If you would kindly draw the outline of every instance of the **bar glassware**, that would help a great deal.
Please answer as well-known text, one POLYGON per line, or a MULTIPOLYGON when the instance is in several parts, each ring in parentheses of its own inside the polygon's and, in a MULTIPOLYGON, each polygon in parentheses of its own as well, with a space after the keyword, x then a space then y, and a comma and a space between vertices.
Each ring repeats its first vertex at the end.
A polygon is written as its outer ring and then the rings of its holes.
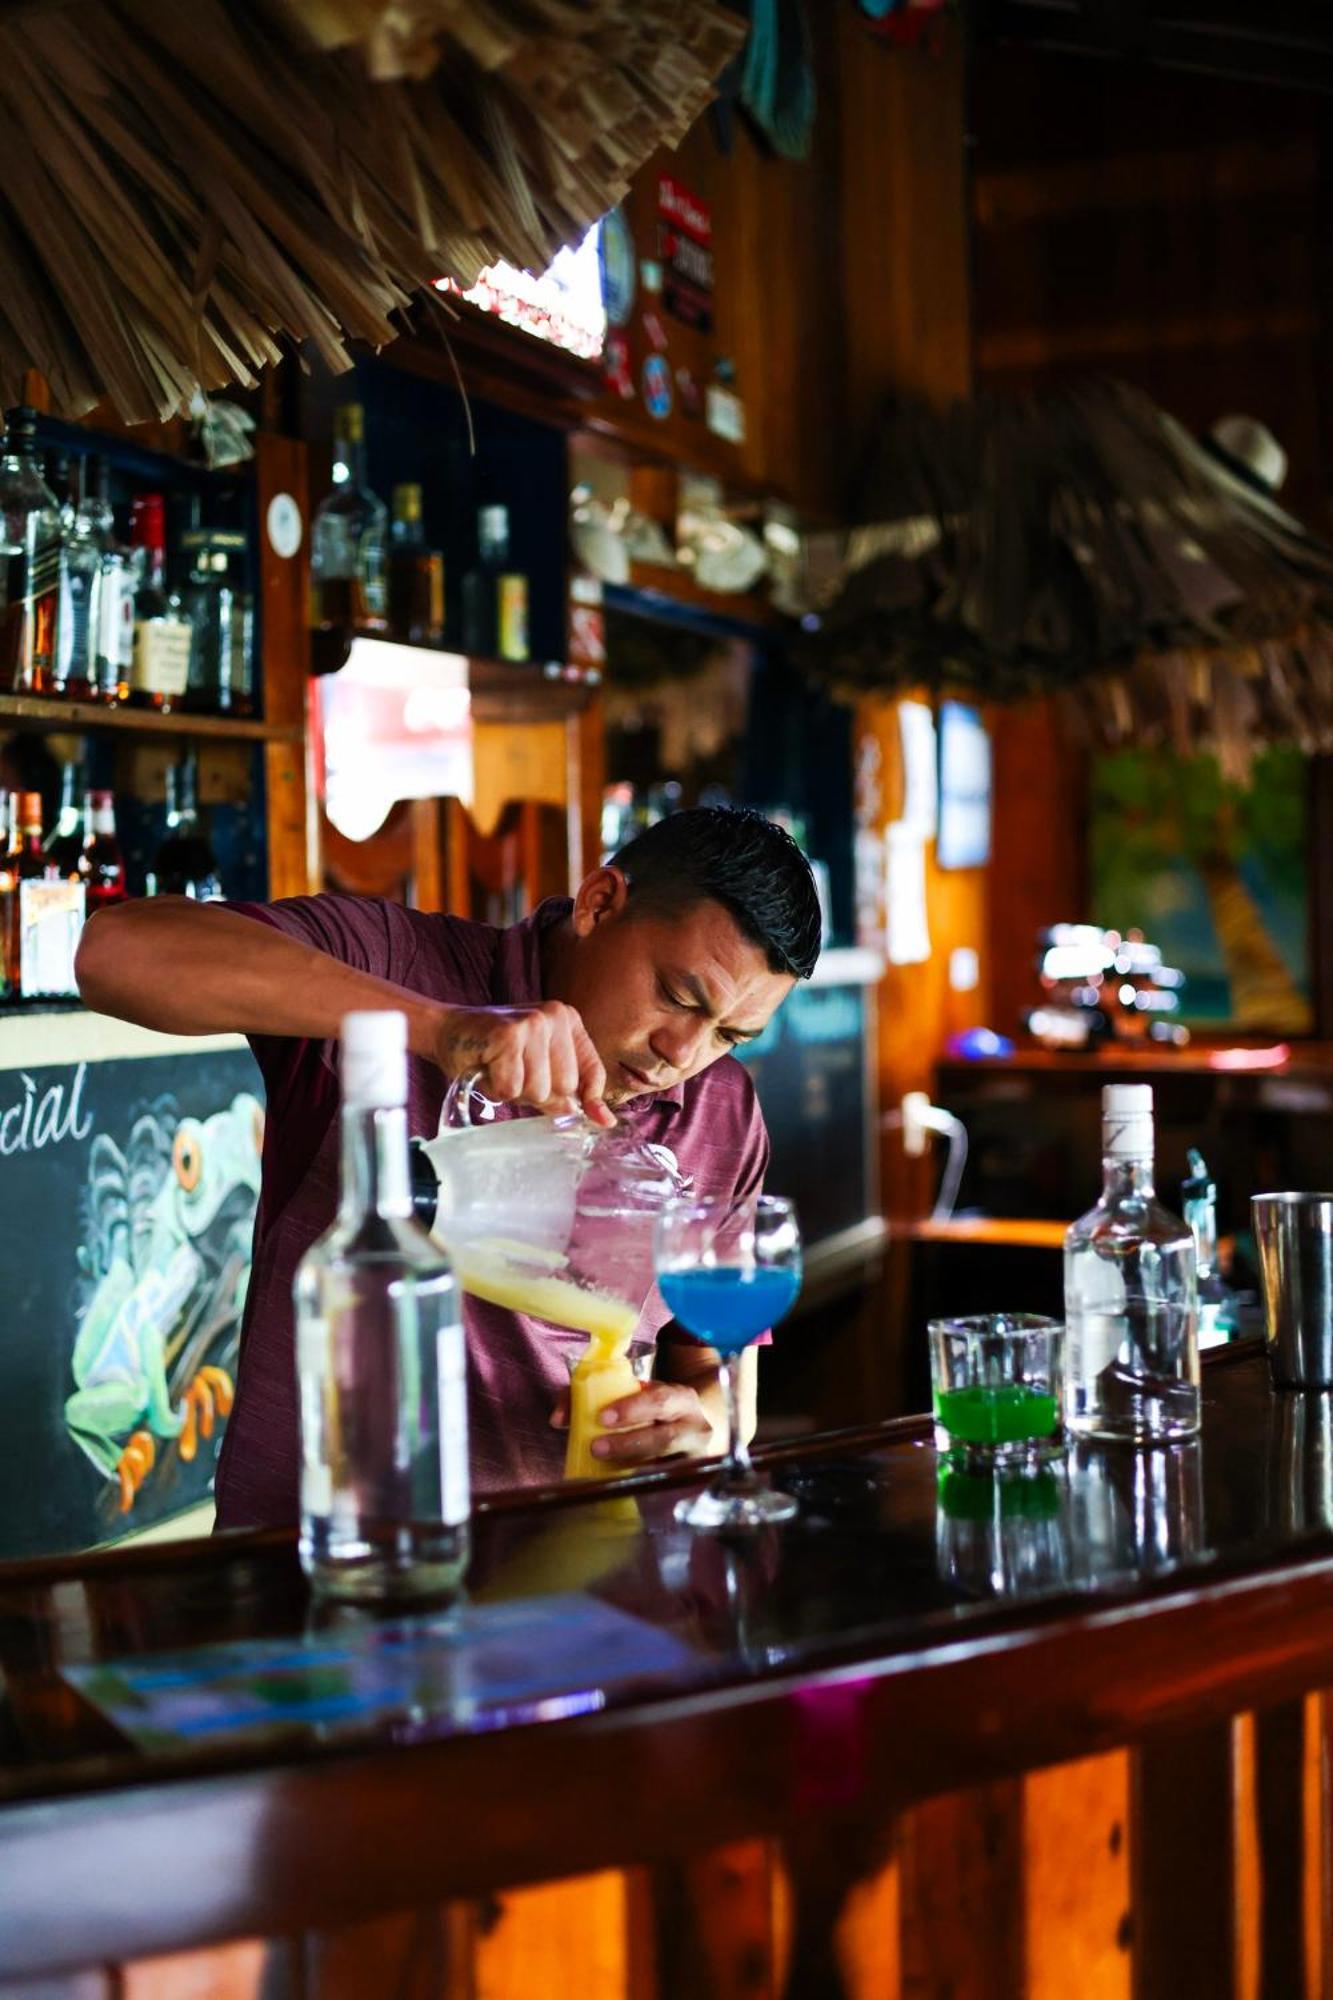
POLYGON ((801 1237, 793 1203, 784 1198, 764 1195, 734 1199, 675 1200, 666 1205, 656 1224, 655 1261, 659 1290, 674 1319, 688 1332, 721 1354, 729 1442, 724 1463, 715 1481, 697 1497, 679 1502, 675 1518, 695 1529, 745 1531, 790 1518, 798 1509, 794 1497, 774 1490, 753 1465, 739 1423, 741 1357, 745 1348, 789 1313, 799 1293, 802 1274, 801 1237))
POLYGON ((981 1468, 1031 1464, 1062 1450, 1064 1327, 1060 1321, 1024 1313, 994 1313, 930 1321, 929 1326, 932 1398, 937 1447, 981 1468))

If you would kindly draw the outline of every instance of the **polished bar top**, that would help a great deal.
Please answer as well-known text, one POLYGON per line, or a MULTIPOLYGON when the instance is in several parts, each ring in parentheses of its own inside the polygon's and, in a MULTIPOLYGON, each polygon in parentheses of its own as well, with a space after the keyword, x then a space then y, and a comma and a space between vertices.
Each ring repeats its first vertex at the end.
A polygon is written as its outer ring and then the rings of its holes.
POLYGON ((806 1441, 764 1453, 774 1478, 801 1498, 800 1517, 746 1545, 729 1545, 676 1526, 670 1509, 699 1468, 641 1475, 611 1487, 505 1497, 477 1513, 469 1616, 507 1607, 517 1620, 510 1652, 535 1649, 521 1622, 558 1592, 576 1616, 619 1617, 614 1647, 573 1661, 518 1660, 530 1684, 495 1706, 482 1685, 371 1720, 335 1712, 262 1737, 211 1733, 135 1748, 63 1676, 102 1663, 258 1638, 314 1646, 362 1626, 358 1614, 313 1611, 288 1535, 232 1537, 0 1569, 0 1973, 39 1970, 52 1962, 52 1924, 68 1964, 245 1931, 259 1933, 582 1868, 687 1851, 689 1844, 801 1828, 1129 1740, 1160 1724, 1224 1712, 1333 1680, 1333 1395, 1271 1393, 1261 1347, 1248 1341, 1206 1359, 1202 1441, 1149 1451, 1083 1448, 1034 1477, 991 1485, 939 1465, 929 1423, 915 1419, 806 1441), (69 1908, 70 1870, 84 1887, 69 1908))

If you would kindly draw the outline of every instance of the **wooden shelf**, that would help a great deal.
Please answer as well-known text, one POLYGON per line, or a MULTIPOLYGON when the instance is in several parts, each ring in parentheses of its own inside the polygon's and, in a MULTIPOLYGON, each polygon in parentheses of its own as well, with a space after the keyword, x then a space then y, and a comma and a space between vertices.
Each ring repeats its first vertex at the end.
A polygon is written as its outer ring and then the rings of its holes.
POLYGON ((179 711, 163 714, 155 710, 27 695, 0 695, 0 719, 24 723, 56 731, 111 729, 133 733, 270 742, 299 740, 301 728, 262 721, 179 711))

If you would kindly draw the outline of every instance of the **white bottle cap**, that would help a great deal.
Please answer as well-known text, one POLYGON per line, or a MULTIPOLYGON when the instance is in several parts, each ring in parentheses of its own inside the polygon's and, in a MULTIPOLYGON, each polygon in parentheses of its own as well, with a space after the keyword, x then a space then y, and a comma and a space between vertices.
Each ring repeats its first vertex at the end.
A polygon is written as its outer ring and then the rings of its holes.
POLYGON ((1103 1156, 1151 1161, 1154 1149, 1153 1093, 1151 1086, 1138 1084, 1117 1084, 1104 1087, 1102 1097, 1103 1129, 1103 1156))
POLYGON ((352 1012, 343 1017, 341 1028, 341 1076, 344 1107, 355 1110, 398 1108, 407 1102, 407 1022, 405 1014, 393 1010, 352 1012))

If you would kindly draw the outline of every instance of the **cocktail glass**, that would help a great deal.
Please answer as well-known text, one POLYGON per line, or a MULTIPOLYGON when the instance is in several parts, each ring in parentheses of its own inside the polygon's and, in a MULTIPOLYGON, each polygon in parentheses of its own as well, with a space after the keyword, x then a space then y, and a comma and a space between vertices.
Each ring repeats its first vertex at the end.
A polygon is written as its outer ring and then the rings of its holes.
POLYGON ((656 1273, 662 1297, 679 1326, 721 1355, 728 1442, 724 1462, 714 1482, 696 1497, 679 1502, 675 1518, 694 1528, 717 1531, 747 1531, 791 1517, 798 1509, 793 1496, 774 1490, 753 1464, 740 1427, 740 1375, 743 1350, 788 1314, 799 1293, 802 1274, 801 1236, 793 1204, 785 1198, 765 1195, 733 1199, 682 1199, 670 1202, 658 1218, 655 1245, 656 1273))

